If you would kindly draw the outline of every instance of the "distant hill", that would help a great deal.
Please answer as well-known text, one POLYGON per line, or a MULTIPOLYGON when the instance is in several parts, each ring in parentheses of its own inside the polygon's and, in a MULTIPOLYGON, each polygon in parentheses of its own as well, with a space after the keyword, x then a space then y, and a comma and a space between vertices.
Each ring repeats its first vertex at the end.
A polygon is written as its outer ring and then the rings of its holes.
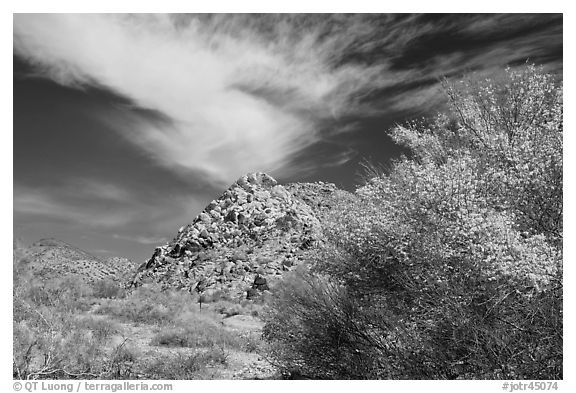
POLYGON ((281 278, 283 272, 290 271, 304 259, 306 254, 323 241, 322 224, 323 214, 344 199, 354 199, 355 195, 339 189, 331 183, 295 183, 284 186, 280 185, 269 175, 259 172, 242 176, 218 198, 214 200, 187 226, 180 228, 175 238, 164 246, 157 247, 150 259, 140 266, 132 284, 136 286, 146 282, 160 282, 164 287, 185 289, 202 293, 224 291, 238 298, 255 296, 261 290, 266 290, 272 282, 281 278))
POLYGON ((47 280, 55 278, 72 277, 88 283, 103 279, 109 279, 115 281, 124 282, 129 280, 135 269, 135 265, 129 259, 116 257, 104 260, 58 239, 48 238, 40 240, 29 246, 24 245, 21 241, 14 241, 14 258, 19 267, 35 277, 47 280))

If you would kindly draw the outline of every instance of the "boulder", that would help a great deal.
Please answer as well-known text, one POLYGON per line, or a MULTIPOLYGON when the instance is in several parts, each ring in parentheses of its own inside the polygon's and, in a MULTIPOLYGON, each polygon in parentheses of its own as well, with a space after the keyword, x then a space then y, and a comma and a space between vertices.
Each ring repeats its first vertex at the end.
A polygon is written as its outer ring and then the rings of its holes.
POLYGON ((255 278, 253 283, 252 288, 260 291, 269 290, 269 286, 268 286, 266 278, 258 274, 255 278))
POLYGON ((210 215, 205 212, 201 212, 199 216, 198 217, 201 222, 208 224, 212 221, 210 217, 210 215))
POLYGON ((226 214, 225 219, 225 221, 236 223, 238 218, 238 214, 235 210, 231 210, 226 214))

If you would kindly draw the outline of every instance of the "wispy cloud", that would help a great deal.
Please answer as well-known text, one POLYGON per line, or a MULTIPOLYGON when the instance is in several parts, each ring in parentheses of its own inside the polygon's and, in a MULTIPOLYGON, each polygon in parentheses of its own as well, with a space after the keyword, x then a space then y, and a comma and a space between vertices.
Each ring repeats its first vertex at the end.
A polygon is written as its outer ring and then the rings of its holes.
POLYGON ((298 32, 290 21, 279 19, 271 32, 277 36, 272 40, 267 40, 260 24, 249 25, 250 19, 232 18, 175 20, 165 16, 55 15, 16 15, 15 20, 15 52, 40 66, 43 73, 58 82, 69 86, 102 85, 130 98, 138 106, 159 111, 172 121, 161 126, 141 119, 122 125, 122 132, 163 164, 176 168, 206 171, 225 184, 245 172, 259 169, 280 170, 294 153, 318 140, 314 122, 347 112, 356 94, 377 88, 379 67, 349 66, 334 68, 331 63, 336 52, 331 51, 345 36, 338 33, 334 39, 320 41, 320 34, 327 30, 329 19, 322 25, 298 32))
POLYGON ((137 236, 133 236, 114 234, 112 237, 116 239, 124 240, 128 240, 129 241, 147 245, 152 244, 157 244, 155 245, 161 244, 167 241, 169 239, 165 237, 157 237, 137 236))
POLYGON ((37 190, 19 188, 14 190, 14 212, 17 214, 55 219, 78 224, 89 227, 106 228, 113 228, 125 225, 132 219, 132 213, 125 211, 106 211, 106 208, 94 210, 85 206, 75 206, 67 203, 55 195, 51 195, 45 192, 37 190))
POLYGON ((350 114, 392 111, 412 107, 419 109, 437 101, 434 85, 426 87, 423 94, 419 81, 505 63, 540 54, 551 37, 517 33, 543 18, 490 15, 435 19, 419 15, 170 15, 26 15, 14 16, 14 52, 37 66, 39 73, 64 85, 76 87, 93 86, 104 87, 128 98, 138 107, 155 111, 162 115, 162 121, 154 121, 127 108, 118 112, 100 114, 101 120, 106 121, 161 164, 178 171, 198 171, 206 173, 215 183, 227 184, 245 172, 263 169, 282 176, 303 167, 295 164, 293 160, 297 153, 326 137, 344 130, 336 127, 328 131, 320 124, 350 114), (429 37, 441 34, 450 38, 462 36, 474 43, 470 48, 426 48, 429 37), (385 107, 371 108, 364 99, 373 91, 397 90, 401 100, 385 107), (493 40, 491 45, 480 40, 493 40))
POLYGON ((191 194, 163 195, 161 189, 155 194, 130 192, 118 185, 105 183, 91 179, 82 180, 74 179, 59 185, 42 187, 16 186, 14 190, 14 212, 20 222, 24 220, 51 223, 58 222, 84 229, 88 228, 96 233, 105 234, 115 239, 145 244, 160 244, 167 240, 166 235, 174 233, 175 229, 189 222, 208 202, 205 197, 191 194))
POLYGON ((87 199, 93 199, 102 202, 108 202, 112 201, 119 202, 129 202, 133 196, 131 192, 124 188, 118 185, 93 179, 71 179, 64 188, 66 193, 87 199))

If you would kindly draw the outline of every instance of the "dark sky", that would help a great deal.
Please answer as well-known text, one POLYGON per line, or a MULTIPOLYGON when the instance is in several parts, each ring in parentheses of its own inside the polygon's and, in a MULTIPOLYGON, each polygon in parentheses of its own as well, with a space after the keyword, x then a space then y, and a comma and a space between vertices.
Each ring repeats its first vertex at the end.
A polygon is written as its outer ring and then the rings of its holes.
POLYGON ((180 226, 190 222, 202 208, 244 172, 262 170, 283 182, 324 180, 351 190, 360 180, 362 160, 384 165, 401 153, 386 135, 390 128, 409 119, 433 114, 444 104, 437 80, 443 76, 457 78, 473 71, 487 76, 508 66, 517 67, 529 62, 545 66, 545 70, 562 75, 563 15, 546 14, 318 15, 83 15, 18 15, 14 15, 14 235, 30 242, 46 237, 56 237, 101 256, 121 255, 140 261, 152 254, 154 247, 172 238, 180 226))

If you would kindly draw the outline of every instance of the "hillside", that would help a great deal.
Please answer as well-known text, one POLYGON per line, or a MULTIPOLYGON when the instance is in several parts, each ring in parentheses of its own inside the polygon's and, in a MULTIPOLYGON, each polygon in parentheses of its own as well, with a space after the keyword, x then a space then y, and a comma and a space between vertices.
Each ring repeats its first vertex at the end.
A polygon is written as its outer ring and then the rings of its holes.
POLYGON ((263 173, 253 173, 241 177, 218 198, 214 200, 188 225, 180 229, 172 241, 156 249, 150 259, 140 267, 132 283, 135 287, 145 282, 160 282, 166 287, 185 289, 208 295, 222 290, 235 299, 251 298, 280 278, 283 272, 290 271, 302 261, 307 251, 323 240, 321 219, 324 211, 329 210, 341 198, 355 198, 352 194, 338 189, 331 183, 297 183, 283 186, 270 176, 263 173))
POLYGON ((102 259, 63 241, 51 238, 47 238, 38 241, 29 246, 24 245, 21 241, 14 241, 14 258, 18 261, 20 268, 33 275, 36 279, 48 280, 56 278, 70 277, 86 283, 90 283, 105 279, 121 282, 126 281, 134 269, 134 263, 125 258, 117 258, 102 259))

